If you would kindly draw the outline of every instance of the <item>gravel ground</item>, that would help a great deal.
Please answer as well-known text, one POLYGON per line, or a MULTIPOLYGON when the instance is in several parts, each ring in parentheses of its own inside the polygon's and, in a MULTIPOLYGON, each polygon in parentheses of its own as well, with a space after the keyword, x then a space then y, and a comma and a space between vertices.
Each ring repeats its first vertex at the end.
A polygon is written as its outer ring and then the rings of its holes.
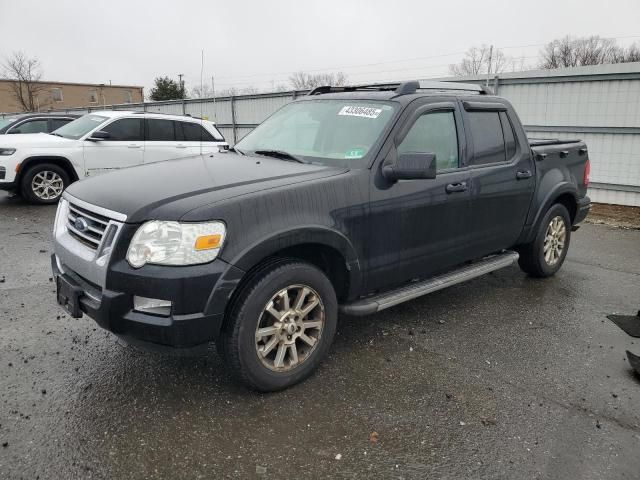
POLYGON ((574 236, 567 261, 558 276, 544 281, 529 279, 514 266, 365 318, 341 318, 331 354, 313 378, 282 393, 262 395, 246 391, 231 382, 213 348, 207 356, 179 357, 140 353, 123 346, 89 319, 69 319, 56 305, 49 264, 54 207, 34 208, 0 193, 0 479, 172 478, 381 478, 638 479, 640 467, 640 380, 632 374, 624 355, 626 348, 640 355, 640 341, 632 339, 605 318, 612 312, 634 314, 640 307, 640 231, 585 224, 574 236))

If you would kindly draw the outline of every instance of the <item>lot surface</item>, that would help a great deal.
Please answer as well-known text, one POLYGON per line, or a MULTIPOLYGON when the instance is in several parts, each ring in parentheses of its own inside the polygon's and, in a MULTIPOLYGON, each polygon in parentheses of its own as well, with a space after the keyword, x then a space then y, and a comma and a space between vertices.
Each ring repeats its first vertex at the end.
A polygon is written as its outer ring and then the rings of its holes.
POLYGON ((624 354, 626 348, 640 355, 640 345, 605 318, 611 312, 634 314, 640 307, 640 231, 619 229, 604 225, 586 225, 574 234, 567 262, 557 277, 544 281, 529 279, 515 266, 366 318, 342 318, 331 354, 317 374, 303 384, 278 394, 258 395, 234 385, 213 350, 206 356, 183 358, 139 353, 118 344, 112 335, 96 327, 90 319, 69 319, 56 307, 49 266, 50 234, 55 209, 32 207, 0 195, 0 478, 50 479, 119 478, 380 478, 637 479, 640 475, 640 381, 631 373, 624 354))

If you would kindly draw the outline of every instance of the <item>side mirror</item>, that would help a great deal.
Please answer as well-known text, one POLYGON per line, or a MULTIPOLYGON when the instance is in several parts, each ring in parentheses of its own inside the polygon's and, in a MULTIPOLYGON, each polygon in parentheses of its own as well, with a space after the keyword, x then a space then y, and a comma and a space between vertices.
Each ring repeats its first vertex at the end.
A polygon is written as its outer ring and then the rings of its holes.
POLYGON ((22 133, 18 130, 20 129, 14 129, 7 132, 5 133, 10 134, 19 134, 22 133))
POLYGON ((90 141, 95 141, 106 140, 110 138, 110 133, 100 130, 92 133, 90 137, 86 139, 90 141))
POLYGON ((395 181, 403 179, 432 179, 436 178, 436 155, 432 153, 403 153, 399 155, 396 163, 392 165, 387 165, 383 166, 382 172, 385 177, 391 181, 395 181))

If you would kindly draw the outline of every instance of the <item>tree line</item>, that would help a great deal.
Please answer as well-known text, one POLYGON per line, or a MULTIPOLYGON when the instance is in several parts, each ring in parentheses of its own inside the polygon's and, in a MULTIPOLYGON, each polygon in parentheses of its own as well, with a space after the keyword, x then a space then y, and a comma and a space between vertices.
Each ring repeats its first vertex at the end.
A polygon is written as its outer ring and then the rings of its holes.
MULTIPOLYGON (((640 47, 637 43, 627 47, 621 46, 613 39, 596 36, 580 37, 565 36, 547 43, 540 51, 537 62, 527 63, 525 58, 508 56, 500 49, 485 45, 471 47, 465 53, 461 61, 449 66, 450 74, 456 76, 494 75, 509 71, 519 71, 536 68, 549 69, 590 65, 640 62, 640 47)), ((44 93, 49 87, 42 81, 43 71, 39 58, 29 56, 23 52, 15 52, 4 60, 0 73, 3 78, 9 80, 10 93, 24 111, 34 111, 42 109, 52 102, 44 93)), ((167 76, 156 77, 148 98, 155 101, 192 98, 204 98, 214 96, 213 86, 206 84, 195 86, 187 90, 182 79, 177 81, 167 76)), ((349 84, 348 77, 344 72, 324 73, 312 74, 301 70, 290 75, 287 83, 273 84, 269 91, 307 90, 323 85, 343 86, 349 84)), ((254 86, 234 87, 214 91, 216 96, 227 96, 259 93, 259 89, 254 86)))

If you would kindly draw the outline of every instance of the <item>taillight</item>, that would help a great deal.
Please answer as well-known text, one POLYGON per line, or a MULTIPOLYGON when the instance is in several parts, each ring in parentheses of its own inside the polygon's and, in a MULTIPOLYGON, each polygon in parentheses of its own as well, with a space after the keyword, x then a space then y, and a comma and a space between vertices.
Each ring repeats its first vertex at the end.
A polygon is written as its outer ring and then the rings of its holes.
POLYGON ((583 180, 583 184, 584 186, 588 186, 589 185, 590 167, 590 162, 588 158, 587 158, 584 171, 583 180))

